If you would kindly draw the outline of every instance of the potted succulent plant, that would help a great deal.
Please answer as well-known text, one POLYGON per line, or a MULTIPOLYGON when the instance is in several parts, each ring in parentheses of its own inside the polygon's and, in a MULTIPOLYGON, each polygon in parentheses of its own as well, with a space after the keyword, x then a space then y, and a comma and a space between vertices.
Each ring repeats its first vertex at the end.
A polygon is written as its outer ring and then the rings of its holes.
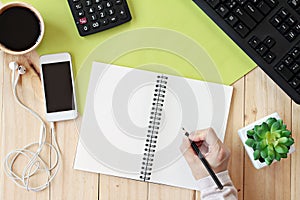
POLYGON ((244 128, 238 131, 241 139, 250 158, 254 166, 258 169, 271 164, 275 161, 279 161, 283 158, 287 158, 288 153, 294 152, 294 140, 291 135, 291 131, 287 130, 286 126, 283 122, 279 117, 277 113, 273 114, 255 122, 244 128))

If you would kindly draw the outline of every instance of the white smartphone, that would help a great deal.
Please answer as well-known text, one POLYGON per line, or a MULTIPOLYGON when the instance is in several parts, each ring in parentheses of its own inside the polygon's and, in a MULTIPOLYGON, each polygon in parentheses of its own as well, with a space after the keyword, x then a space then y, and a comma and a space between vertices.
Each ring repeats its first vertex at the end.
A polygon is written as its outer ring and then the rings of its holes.
POLYGON ((76 96, 74 86, 71 57, 69 53, 60 53, 58 54, 54 54, 44 55, 40 57, 41 77, 43 88, 45 100, 46 118, 49 121, 60 121, 74 119, 77 117, 77 111, 76 96))

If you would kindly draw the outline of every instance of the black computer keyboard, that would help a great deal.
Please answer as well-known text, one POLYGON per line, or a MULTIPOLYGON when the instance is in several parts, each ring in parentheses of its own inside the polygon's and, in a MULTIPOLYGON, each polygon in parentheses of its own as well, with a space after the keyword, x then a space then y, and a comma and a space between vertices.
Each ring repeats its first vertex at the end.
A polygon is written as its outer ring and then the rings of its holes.
POLYGON ((84 36, 99 32, 122 24, 131 20, 131 16, 126 0, 68 0, 69 5, 79 33, 82 36, 84 36))
POLYGON ((193 0, 221 29, 249 55, 289 96, 297 103, 300 104, 300 40, 300 0, 213 0, 193 0))

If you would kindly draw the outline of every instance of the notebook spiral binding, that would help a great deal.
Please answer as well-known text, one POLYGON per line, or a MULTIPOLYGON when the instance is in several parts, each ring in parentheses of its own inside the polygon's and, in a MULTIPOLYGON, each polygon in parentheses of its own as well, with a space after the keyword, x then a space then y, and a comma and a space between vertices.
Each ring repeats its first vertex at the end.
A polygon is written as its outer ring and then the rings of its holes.
POLYGON ((151 176, 151 174, 154 158, 154 153, 155 153, 158 134, 158 131, 160 127, 160 123, 163 109, 164 102, 166 90, 168 77, 162 74, 162 75, 157 76, 156 85, 155 84, 154 94, 150 116, 149 127, 148 125, 147 135, 142 162, 142 165, 140 174, 140 178, 144 181, 149 181, 151 176))

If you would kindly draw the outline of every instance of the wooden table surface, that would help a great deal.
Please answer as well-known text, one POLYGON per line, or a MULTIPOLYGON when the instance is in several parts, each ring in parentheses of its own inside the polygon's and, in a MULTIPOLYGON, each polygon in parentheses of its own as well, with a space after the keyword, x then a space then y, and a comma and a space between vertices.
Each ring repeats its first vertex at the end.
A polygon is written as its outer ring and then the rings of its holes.
MULTIPOLYGON (((296 105, 279 87, 258 68, 257 68, 233 84, 234 90, 225 141, 231 150, 229 169, 234 184, 238 190, 239 199, 252 200, 300 200, 300 156, 299 152, 300 148, 300 106, 296 105), (238 129, 256 120, 277 111, 292 132, 295 139, 296 152, 287 159, 260 170, 256 170, 252 165, 237 134, 238 129)), ((55 200, 59 199, 102 200, 110 199, 147 200, 167 199, 178 200, 193 200, 200 199, 200 193, 195 191, 113 177, 74 170, 73 165, 78 137, 75 121, 57 123, 57 137, 62 156, 62 165, 58 175, 47 189, 39 193, 29 192, 17 187, 12 181, 8 179, 3 170, 3 160, 6 154, 12 150, 22 147, 27 144, 38 140, 40 124, 32 116, 17 105, 13 97, 11 86, 11 71, 8 66, 9 61, 16 61, 23 65, 27 68, 27 72, 20 80, 18 86, 18 93, 22 101, 42 115, 44 112, 41 82, 39 77, 38 56, 35 52, 19 57, 4 54, 0 52, 0 114, 1 123, 0 136, 0 200, 18 199, 27 200, 38 199, 55 200)), ((50 158, 50 152, 45 152, 46 157, 50 158)), ((79 118, 76 123, 81 123, 79 118)))

